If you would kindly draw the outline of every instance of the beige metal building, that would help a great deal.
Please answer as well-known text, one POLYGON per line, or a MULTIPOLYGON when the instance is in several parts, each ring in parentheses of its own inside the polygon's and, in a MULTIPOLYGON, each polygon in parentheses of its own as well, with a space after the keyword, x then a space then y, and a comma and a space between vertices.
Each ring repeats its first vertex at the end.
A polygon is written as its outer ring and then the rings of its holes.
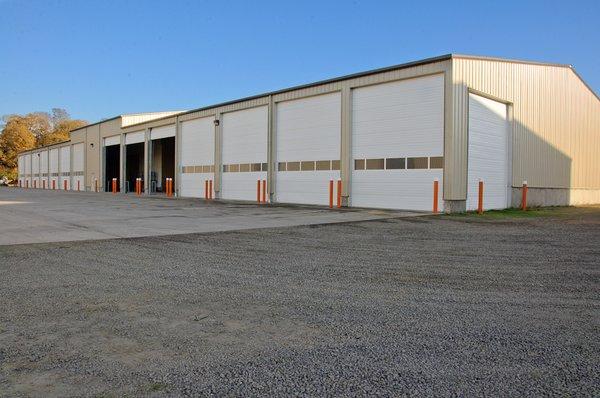
POLYGON ((444 211, 460 211, 477 207, 479 180, 484 184, 484 207, 488 209, 519 206, 523 181, 529 184, 529 205, 600 204, 600 99, 577 74, 572 66, 459 55, 447 55, 319 82, 183 112, 120 116, 73 131, 69 142, 55 147, 70 146, 70 170, 64 173, 53 147, 26 152, 19 157, 19 179, 21 186, 52 188, 51 178, 69 178, 68 189, 78 189, 73 182, 81 175, 80 190, 107 190, 115 177, 120 191, 131 191, 136 178, 142 178, 145 193, 164 192, 166 179, 173 178, 177 196, 255 201, 266 182, 266 199, 272 202, 326 205, 339 193, 343 206, 425 210, 431 210, 435 201, 444 211), (435 180, 440 188, 439 197, 433 197, 435 180))

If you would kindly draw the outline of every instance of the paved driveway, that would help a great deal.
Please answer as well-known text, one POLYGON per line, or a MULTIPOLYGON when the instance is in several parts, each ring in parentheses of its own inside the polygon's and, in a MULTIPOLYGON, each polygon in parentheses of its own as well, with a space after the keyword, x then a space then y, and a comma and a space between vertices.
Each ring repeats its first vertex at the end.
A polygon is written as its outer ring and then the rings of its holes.
POLYGON ((419 213, 351 209, 335 210, 312 207, 276 206, 261 206, 253 204, 209 203, 199 199, 170 199, 158 197, 137 197, 133 195, 114 195, 107 193, 72 192, 11 188, 0 188, 0 245, 103 239, 130 237, 141 237, 206 232, 217 232, 222 231, 359 221, 418 215, 419 213))

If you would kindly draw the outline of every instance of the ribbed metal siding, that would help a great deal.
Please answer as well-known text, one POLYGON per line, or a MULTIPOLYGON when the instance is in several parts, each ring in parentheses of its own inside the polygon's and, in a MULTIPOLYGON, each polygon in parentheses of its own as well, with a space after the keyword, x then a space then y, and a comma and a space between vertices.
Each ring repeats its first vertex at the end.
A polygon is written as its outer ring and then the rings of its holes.
POLYGON ((453 85, 453 100, 450 130, 454 149, 454 177, 451 186, 447 180, 446 199, 464 199, 466 194, 468 95, 469 89, 484 93, 512 104, 513 125, 512 134, 512 186, 518 186, 526 179, 531 187, 558 188, 579 188, 600 189, 600 176, 598 158, 600 151, 600 102, 571 69, 565 67, 473 59, 454 58, 452 67, 453 85))
POLYGON ((121 127, 126 127, 137 124, 152 120, 174 115, 182 111, 169 111, 167 112, 160 112, 146 113, 136 114, 122 115, 120 119, 121 119, 121 127))

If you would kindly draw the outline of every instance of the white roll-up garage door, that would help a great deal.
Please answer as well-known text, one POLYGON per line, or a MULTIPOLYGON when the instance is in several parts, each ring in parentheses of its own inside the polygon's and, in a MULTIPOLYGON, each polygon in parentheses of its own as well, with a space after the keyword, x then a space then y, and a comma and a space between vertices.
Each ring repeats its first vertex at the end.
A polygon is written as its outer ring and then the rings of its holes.
POLYGON ((222 139, 222 161, 223 167, 221 193, 223 199, 256 201, 257 180, 267 180, 267 160, 268 110, 267 106, 255 108, 223 114, 222 139))
POLYGON ((50 149, 49 153, 50 175, 50 184, 49 188, 59 189, 59 183, 58 178, 59 172, 58 155, 59 149, 55 147, 54 149, 50 149))
POLYGON ((170 137, 175 137, 176 133, 176 129, 174 124, 172 125, 164 126, 153 128, 151 130, 151 140, 153 140, 165 138, 170 137))
POLYGON ((18 176, 19 186, 24 187, 25 185, 25 179, 24 160, 24 156, 20 155, 22 156, 18 156, 18 176))
POLYGON ((25 180, 25 186, 31 188, 32 188, 32 180, 31 176, 32 172, 31 167, 31 156, 29 153, 28 155, 24 155, 24 160, 25 180))
POLYGON ((478 208, 479 180, 483 181, 484 185, 483 196, 483 209, 502 209, 508 207, 509 174, 508 161, 509 129, 506 104, 476 95, 470 93, 469 97, 468 146, 468 176, 467 199, 467 210, 474 210, 478 208))
POLYGON ((70 146, 65 146, 60 148, 60 167, 59 174, 60 172, 59 185, 59 189, 64 189, 66 181, 66 190, 70 189, 70 146))
POLYGON ((125 141, 126 145, 138 143, 143 143, 145 140, 145 131, 138 131, 140 132, 127 133, 125 137, 125 141))
POLYGON ((41 186, 41 181, 39 172, 40 170, 40 157, 39 152, 38 152, 31 154, 32 158, 32 175, 33 187, 38 188, 42 187, 41 186))
POLYGON ((113 136, 104 138, 104 146, 120 145, 121 139, 120 135, 115 135, 117 136, 113 136))
POLYGON ((39 187, 48 189, 49 188, 48 177, 48 151, 42 151, 40 154, 40 172, 42 179, 41 186, 39 187))
POLYGON ((441 74, 354 89, 352 95, 352 180, 350 196, 351 206, 432 211, 433 205, 433 187, 435 178, 439 181, 438 207, 442 202, 443 178, 444 78, 441 74))
POLYGON ((182 122, 181 127, 181 159, 180 163, 182 168, 181 181, 181 196, 186 197, 192 197, 205 198, 205 181, 210 180, 214 180, 214 139, 215 135, 214 128, 214 116, 188 121, 182 122))
POLYGON ((84 143, 80 143, 73 145, 73 162, 72 181, 73 179, 72 188, 74 190, 85 190, 84 179, 84 143))
POLYGON ((337 181, 340 177, 339 171, 341 130, 341 97, 340 92, 278 103, 276 118, 276 144, 277 148, 276 161, 277 168, 276 181, 276 201, 290 203, 327 205, 329 201, 329 180, 337 181))

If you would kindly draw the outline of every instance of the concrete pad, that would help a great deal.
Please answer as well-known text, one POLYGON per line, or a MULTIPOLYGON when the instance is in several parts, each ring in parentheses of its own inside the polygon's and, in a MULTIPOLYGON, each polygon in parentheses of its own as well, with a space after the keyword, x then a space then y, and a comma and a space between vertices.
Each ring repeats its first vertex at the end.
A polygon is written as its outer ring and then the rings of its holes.
POLYGON ((0 245, 137 237, 210 232, 263 228, 360 221, 420 215, 424 213, 355 209, 332 209, 314 207, 278 206, 216 202, 207 202, 201 199, 179 199, 159 197, 138 197, 131 194, 119 194, 8 188, 2 187, 0 191, 0 245))

